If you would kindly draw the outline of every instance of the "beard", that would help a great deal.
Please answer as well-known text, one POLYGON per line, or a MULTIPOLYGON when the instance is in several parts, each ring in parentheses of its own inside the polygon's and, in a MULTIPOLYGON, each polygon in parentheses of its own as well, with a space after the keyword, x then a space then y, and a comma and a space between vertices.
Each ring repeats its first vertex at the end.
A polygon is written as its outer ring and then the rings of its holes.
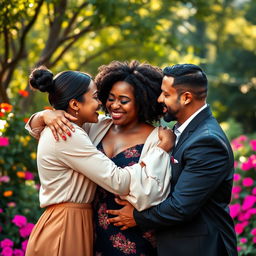
POLYGON ((171 109, 165 105, 163 105, 167 110, 168 111, 164 114, 163 118, 165 122, 167 122, 176 121, 177 119, 176 114, 177 116, 178 110, 175 111, 171 109))

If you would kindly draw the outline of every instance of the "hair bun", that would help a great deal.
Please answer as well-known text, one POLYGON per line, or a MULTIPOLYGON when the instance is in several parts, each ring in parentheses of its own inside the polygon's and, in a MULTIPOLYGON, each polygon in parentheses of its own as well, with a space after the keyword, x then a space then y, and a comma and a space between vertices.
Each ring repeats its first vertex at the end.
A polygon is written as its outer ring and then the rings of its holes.
POLYGON ((41 66, 41 67, 34 69, 31 74, 29 80, 30 85, 34 88, 39 90, 42 92, 51 92, 53 89, 53 73, 45 67, 41 66))

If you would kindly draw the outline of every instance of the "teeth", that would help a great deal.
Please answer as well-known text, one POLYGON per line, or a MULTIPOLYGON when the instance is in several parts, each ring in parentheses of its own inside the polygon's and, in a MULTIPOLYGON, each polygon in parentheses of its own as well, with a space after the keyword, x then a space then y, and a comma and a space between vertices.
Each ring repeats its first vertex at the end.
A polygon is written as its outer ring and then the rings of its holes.
POLYGON ((122 116, 122 113, 116 113, 112 112, 112 116, 116 118, 118 118, 122 116))

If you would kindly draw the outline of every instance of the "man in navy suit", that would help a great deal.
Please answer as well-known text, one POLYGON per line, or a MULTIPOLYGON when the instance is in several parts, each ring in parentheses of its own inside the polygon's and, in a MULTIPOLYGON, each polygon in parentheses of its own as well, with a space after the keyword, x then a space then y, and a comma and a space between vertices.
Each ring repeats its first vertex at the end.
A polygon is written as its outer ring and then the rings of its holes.
POLYGON ((233 256, 237 255, 235 235, 233 221, 229 214, 228 205, 230 201, 234 168, 233 153, 227 138, 211 112, 209 107, 206 103, 207 91, 207 77, 200 67, 190 64, 183 64, 165 68, 161 94, 158 101, 164 105, 165 118, 167 122, 174 120, 178 121, 173 129, 176 136, 176 143, 172 153, 172 168, 171 193, 167 199, 155 207, 139 212, 128 203, 117 199, 124 207, 119 210, 108 210, 108 214, 119 215, 108 220, 112 223, 125 229, 136 225, 156 230, 158 251, 159 256, 219 256, 226 255, 233 256))

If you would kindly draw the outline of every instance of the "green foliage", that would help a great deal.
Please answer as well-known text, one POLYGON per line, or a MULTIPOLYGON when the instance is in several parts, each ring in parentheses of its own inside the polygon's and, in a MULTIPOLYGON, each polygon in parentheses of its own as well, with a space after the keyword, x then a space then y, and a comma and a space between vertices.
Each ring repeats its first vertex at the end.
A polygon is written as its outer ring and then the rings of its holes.
MULTIPOLYGON (((0 104, 0 112, 1 116, 0 123, 0 199, 0 241, 8 238, 12 240, 15 248, 21 250, 22 244, 28 237, 31 231, 32 224, 28 223, 35 223, 42 211, 39 206, 38 193, 38 178, 36 164, 36 141, 31 138, 24 129, 25 122, 26 120, 24 114, 19 115, 17 109, 12 109, 12 106, 7 104, 0 104), (27 220, 22 227, 16 226, 12 221, 16 215, 25 216, 27 220)), ((20 101, 21 96, 16 97, 20 101)))

